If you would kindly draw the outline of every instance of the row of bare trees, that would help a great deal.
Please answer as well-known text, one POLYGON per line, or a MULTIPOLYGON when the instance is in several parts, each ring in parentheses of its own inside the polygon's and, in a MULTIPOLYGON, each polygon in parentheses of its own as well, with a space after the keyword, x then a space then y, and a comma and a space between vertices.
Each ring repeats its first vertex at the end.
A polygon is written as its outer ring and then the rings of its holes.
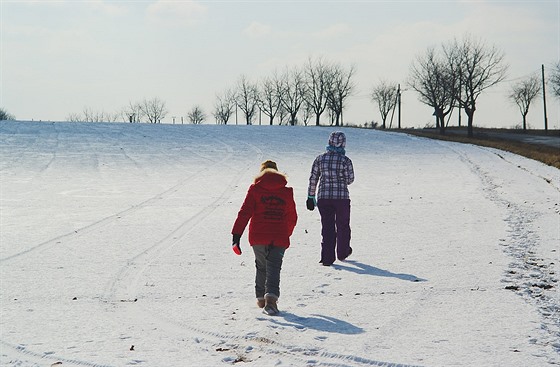
MULTIPOLYGON (((240 76, 236 85, 217 96, 212 115, 218 124, 227 124, 235 113, 237 123, 238 113, 242 114, 246 124, 253 124, 258 114, 260 123, 262 113, 266 116, 270 125, 275 123, 295 125, 301 123, 307 125, 314 115, 315 125, 320 125, 322 116, 327 112, 331 125, 343 125, 343 112, 348 103, 348 99, 355 91, 354 79, 356 69, 352 66, 348 67, 320 58, 309 58, 304 65, 287 68, 255 82, 244 75, 240 76)), ((407 83, 418 95, 421 102, 433 108, 437 126, 442 134, 446 131, 445 119, 456 107, 464 110, 468 118, 468 135, 473 136, 473 123, 478 99, 483 92, 505 80, 508 67, 503 53, 494 46, 489 46, 479 39, 466 35, 461 40, 455 39, 438 47, 430 47, 413 61, 407 83)), ((165 103, 157 97, 130 104, 119 112, 111 113, 84 108, 83 112, 70 114, 66 120, 80 122, 114 122, 120 120, 133 123, 143 122, 161 123, 168 113, 165 103)), ((523 128, 526 129, 526 117, 531 103, 541 92, 541 81, 534 75, 522 79, 513 84, 508 98, 517 105, 523 118, 523 128)), ((382 81, 371 90, 371 100, 378 106, 384 129, 390 112, 394 110, 400 98, 400 84, 382 81)), ((560 98, 560 60, 552 69, 548 81, 555 96, 560 98)), ((195 124, 203 123, 208 117, 200 106, 196 105, 187 114, 188 122, 195 124)), ((0 119, 16 119, 13 115, 0 108, 0 119)))
POLYGON ((160 123, 166 116, 168 111, 164 102, 158 98, 153 98, 151 99, 145 99, 140 102, 135 103, 131 102, 119 112, 112 113, 108 113, 104 111, 97 111, 87 107, 80 113, 73 113, 67 116, 67 121, 74 122, 116 122, 120 120, 125 122, 136 123, 144 122, 153 123, 160 123))
POLYGON ((441 49, 430 48, 422 55, 418 56, 412 66, 409 85, 418 93, 422 102, 433 108, 441 133, 444 134, 445 124, 445 118, 455 106, 465 111, 468 119, 468 136, 473 137, 473 124, 477 101, 482 92, 496 85, 505 79, 508 66, 504 61, 504 54, 494 46, 488 46, 483 42, 470 36, 466 36, 460 41, 456 39, 451 42, 442 45, 441 49))
MULTIPOLYGON (((467 35, 461 40, 456 39, 443 45, 438 49, 431 47, 417 57, 412 64, 408 84, 418 95, 421 102, 433 108, 436 119, 436 125, 440 130, 441 135, 445 133, 445 118, 456 108, 463 109, 468 117, 467 127, 469 136, 473 137, 473 123, 478 99, 483 92, 505 80, 508 67, 504 60, 504 54, 494 46, 488 46, 481 40, 467 35)), ((531 102, 541 93, 541 81, 534 75, 523 79, 514 84, 508 97, 519 107, 523 120, 523 128, 526 129, 526 118, 531 102)), ((393 111, 400 96, 399 86, 395 83, 383 81, 374 86, 370 95, 373 102, 378 106, 384 129, 389 112, 393 111)), ((549 79, 556 97, 560 98, 560 61, 555 66, 549 79)))
POLYGON ((339 64, 326 61, 322 58, 316 59, 310 58, 304 66, 287 68, 281 73, 277 72, 256 82, 251 81, 244 74, 240 77, 236 85, 217 96, 213 114, 218 124, 227 124, 233 114, 240 110, 243 115, 245 123, 249 125, 253 123, 258 112, 267 116, 269 125, 273 125, 275 120, 280 124, 286 123, 292 125, 300 123, 307 125, 311 117, 315 115, 315 124, 319 125, 323 112, 328 111, 331 124, 338 126, 343 125, 343 111, 346 106, 348 97, 352 95, 355 89, 353 78, 355 71, 353 66, 346 68, 339 64))

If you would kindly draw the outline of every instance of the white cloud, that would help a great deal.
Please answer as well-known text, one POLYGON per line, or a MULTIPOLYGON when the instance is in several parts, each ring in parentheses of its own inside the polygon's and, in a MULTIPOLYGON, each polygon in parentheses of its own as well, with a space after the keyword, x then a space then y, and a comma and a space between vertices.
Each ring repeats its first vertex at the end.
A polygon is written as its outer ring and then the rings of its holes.
POLYGON ((123 15, 127 13, 127 9, 123 6, 121 6, 113 4, 109 4, 104 1, 100 0, 96 0, 92 1, 89 1, 88 4, 95 10, 97 10, 111 16, 118 16, 123 15))
POLYGON ((159 0, 149 6, 146 11, 148 20, 158 25, 172 26, 177 27, 194 26, 202 22, 207 12, 207 8, 198 2, 189 0, 177 2, 159 0))
POLYGON ((242 32, 246 35, 253 38, 259 38, 264 37, 270 34, 271 34, 271 30, 272 30, 270 26, 254 21, 242 32))
POLYGON ((350 26, 344 23, 338 23, 314 33, 313 36, 319 38, 324 39, 328 39, 347 35, 350 31, 351 30, 350 26))

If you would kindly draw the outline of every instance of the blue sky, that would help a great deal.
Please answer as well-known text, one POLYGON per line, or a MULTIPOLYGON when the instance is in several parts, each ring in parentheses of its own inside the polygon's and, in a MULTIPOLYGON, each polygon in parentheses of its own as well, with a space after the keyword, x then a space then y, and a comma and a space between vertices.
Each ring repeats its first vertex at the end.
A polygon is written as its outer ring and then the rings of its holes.
MULTIPOLYGON (((356 91, 344 113, 345 122, 360 124, 370 120, 380 121, 379 113, 369 97, 372 87, 382 79, 401 84, 404 90, 402 116, 404 126, 421 127, 433 121, 432 111, 417 101, 417 95, 406 86, 412 61, 429 47, 462 38, 467 32, 502 50, 510 67, 507 81, 480 96, 474 123, 483 126, 512 127, 522 121, 517 108, 506 98, 512 83, 531 74, 540 73, 542 63, 547 69, 560 59, 560 0, 538 1, 155 1, 22 1, 1 0, 0 11, 1 70, 0 105, 21 120, 64 120, 70 113, 79 113, 86 107, 96 111, 117 112, 132 102, 158 97, 164 101, 169 111, 168 118, 184 116, 197 104, 210 116, 217 95, 234 86, 242 74, 255 82, 287 67, 301 66, 312 56, 355 67, 356 91)), ((560 104, 549 92, 547 100, 549 126, 559 128, 560 104)), ((542 101, 538 100, 529 113, 529 125, 542 128, 542 101)))

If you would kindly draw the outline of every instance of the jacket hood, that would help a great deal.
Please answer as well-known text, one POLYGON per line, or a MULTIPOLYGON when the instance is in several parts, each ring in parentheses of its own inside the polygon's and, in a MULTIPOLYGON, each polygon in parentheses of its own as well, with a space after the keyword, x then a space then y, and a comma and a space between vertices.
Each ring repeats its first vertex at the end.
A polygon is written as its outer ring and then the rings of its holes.
POLYGON ((345 148, 346 142, 346 138, 344 133, 340 131, 335 131, 330 134, 329 139, 328 145, 337 148, 345 148))
POLYGON ((262 171, 259 175, 254 178, 254 184, 259 185, 267 189, 276 189, 284 187, 287 185, 287 179, 285 175, 273 169, 268 168, 262 171))

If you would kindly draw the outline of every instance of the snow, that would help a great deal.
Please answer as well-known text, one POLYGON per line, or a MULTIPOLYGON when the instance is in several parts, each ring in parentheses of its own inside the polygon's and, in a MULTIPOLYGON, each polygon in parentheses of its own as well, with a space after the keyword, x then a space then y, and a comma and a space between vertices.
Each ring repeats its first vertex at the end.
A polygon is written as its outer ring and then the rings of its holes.
POLYGON ((546 366, 560 363, 560 293, 557 285, 560 272, 560 170, 506 152, 465 144, 430 140, 397 133, 345 128, 348 155, 353 161, 357 180, 350 187, 352 202, 352 245, 354 252, 348 261, 329 267, 320 266, 320 214, 305 210, 307 182, 312 160, 323 151, 332 127, 89 124, 0 121, 1 236, 0 261, 1 297, 0 366, 344 366, 546 366), (300 218, 286 254, 281 279, 280 317, 262 315, 254 300, 254 261, 244 233, 241 245, 244 253, 238 257, 230 249, 232 226, 247 189, 263 160, 275 159, 294 189, 300 218))

